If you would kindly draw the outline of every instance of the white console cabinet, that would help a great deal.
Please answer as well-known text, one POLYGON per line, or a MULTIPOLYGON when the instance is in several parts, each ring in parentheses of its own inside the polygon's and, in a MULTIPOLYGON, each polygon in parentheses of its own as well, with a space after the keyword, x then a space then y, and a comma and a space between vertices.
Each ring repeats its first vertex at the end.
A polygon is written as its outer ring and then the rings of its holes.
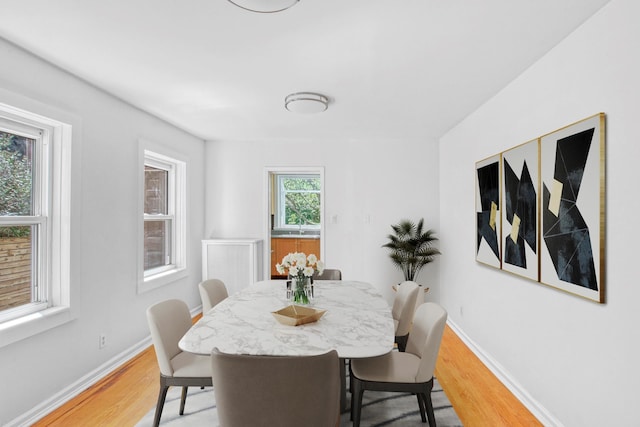
POLYGON ((224 282, 230 295, 258 281, 263 280, 263 241, 258 239, 213 239, 202 241, 202 272, 203 280, 216 278, 224 282))

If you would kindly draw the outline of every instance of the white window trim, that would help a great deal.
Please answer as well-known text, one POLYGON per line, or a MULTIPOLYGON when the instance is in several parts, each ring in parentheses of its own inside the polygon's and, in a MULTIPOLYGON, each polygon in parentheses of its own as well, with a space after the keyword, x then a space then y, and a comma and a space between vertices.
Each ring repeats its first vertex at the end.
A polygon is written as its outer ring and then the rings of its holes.
POLYGON ((47 285, 49 292, 47 296, 48 304, 30 308, 44 308, 36 311, 27 309, 21 313, 25 314, 0 323, 0 348, 66 323, 76 318, 78 300, 74 297, 77 287, 71 283, 71 239, 70 230, 72 182, 72 139, 77 137, 78 122, 77 118, 19 95, 0 89, 0 97, 13 105, 0 103, 0 114, 8 119, 30 126, 46 129, 50 134, 51 151, 49 188, 44 190, 51 193, 48 234, 49 252, 41 262, 40 273, 46 275, 47 285))
POLYGON ((138 283, 137 290, 139 294, 164 286, 187 276, 187 186, 186 161, 163 146, 144 139, 139 139, 139 178, 138 187, 140 192, 138 214, 139 221, 138 246, 138 283), (144 166, 155 162, 173 166, 173 177, 168 185, 174 185, 174 190, 170 192, 176 198, 172 204, 170 198, 169 203, 173 205, 169 210, 173 217, 172 238, 171 237, 173 265, 156 269, 145 275, 144 264, 144 185, 145 181, 144 166))

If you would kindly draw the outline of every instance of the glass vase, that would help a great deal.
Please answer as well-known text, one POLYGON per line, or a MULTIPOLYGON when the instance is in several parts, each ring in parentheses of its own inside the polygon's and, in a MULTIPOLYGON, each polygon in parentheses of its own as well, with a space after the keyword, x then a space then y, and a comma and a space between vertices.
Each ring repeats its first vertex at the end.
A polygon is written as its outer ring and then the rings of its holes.
POLYGON ((309 295, 309 278, 304 276, 295 276, 293 279, 293 299, 294 303, 299 304, 310 304, 309 295))

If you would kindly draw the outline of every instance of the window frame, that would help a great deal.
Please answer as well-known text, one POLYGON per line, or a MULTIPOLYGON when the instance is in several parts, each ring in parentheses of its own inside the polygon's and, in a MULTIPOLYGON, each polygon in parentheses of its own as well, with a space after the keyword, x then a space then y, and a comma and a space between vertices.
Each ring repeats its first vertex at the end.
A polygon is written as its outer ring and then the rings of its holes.
POLYGON ((140 206, 139 210, 140 226, 139 240, 138 287, 138 293, 143 293, 170 283, 187 276, 187 226, 186 222, 187 208, 186 161, 160 145, 141 139, 139 143, 140 151, 140 206), (144 259, 145 255, 144 240, 144 226, 146 221, 156 221, 159 220, 167 220, 172 222, 169 238, 170 262, 165 265, 145 270, 144 259), (145 197, 145 169, 146 165, 168 171, 167 190, 167 215, 150 215, 146 214, 144 205, 145 197))
POLYGON ((168 271, 175 268, 176 257, 175 224, 176 217, 175 213, 176 209, 175 203, 176 189, 176 168, 174 163, 158 159, 155 153, 146 152, 145 159, 145 200, 146 198, 146 166, 167 172, 166 190, 167 204, 167 212, 164 214, 149 214, 145 212, 143 215, 144 219, 144 223, 161 221, 169 224, 169 230, 168 235, 163 243, 168 258, 163 265, 144 270, 144 274, 145 278, 168 271))
POLYGON ((321 229, 321 224, 315 225, 306 225, 302 226, 286 224, 285 222, 286 208, 285 203, 286 197, 286 193, 314 193, 318 194, 320 198, 319 215, 322 216, 322 189, 311 191, 286 191, 283 186, 283 179, 296 179, 294 178, 307 179, 311 177, 319 180, 322 185, 322 182, 320 174, 282 173, 275 173, 276 184, 276 211, 274 229, 287 231, 302 230, 317 231, 321 229))
POLYGON ((0 90, 0 95, 11 104, 0 103, 1 126, 4 131, 38 140, 34 147, 34 163, 32 179, 34 196, 32 200, 33 209, 30 215, 0 218, 0 225, 36 225, 32 261, 32 278, 37 284, 38 301, 8 309, 0 314, 0 348, 73 320, 76 316, 78 302, 72 297, 75 293, 75 286, 71 282, 71 235, 70 228, 72 181, 72 141, 78 120, 74 117, 7 91, 0 90))
POLYGON ((32 151, 32 172, 31 177, 32 187, 31 214, 0 216, 0 227, 23 226, 31 226, 31 282, 32 302, 15 307, 0 311, 0 323, 12 320, 33 313, 41 311, 50 306, 49 299, 51 280, 47 270, 49 251, 49 243, 51 236, 49 232, 51 219, 51 195, 48 184, 51 180, 49 172, 49 165, 51 157, 51 128, 47 126, 36 126, 10 119, 4 114, 0 113, 0 131, 14 135, 18 135, 34 140, 32 151))

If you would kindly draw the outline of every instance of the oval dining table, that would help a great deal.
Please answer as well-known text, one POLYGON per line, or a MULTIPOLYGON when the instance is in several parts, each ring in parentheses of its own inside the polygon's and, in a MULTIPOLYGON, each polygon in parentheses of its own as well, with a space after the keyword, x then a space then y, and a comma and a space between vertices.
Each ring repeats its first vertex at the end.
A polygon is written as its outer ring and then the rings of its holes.
MULTIPOLYGON (((287 298, 286 280, 269 280, 256 283, 228 297, 202 316, 190 329, 179 342, 179 347, 184 351, 208 356, 216 346, 221 352, 235 354, 292 356, 318 355, 335 349, 341 359, 350 359, 372 357, 385 354, 392 350, 394 345, 394 325, 389 305, 376 288, 370 284, 358 281, 314 281, 313 296, 308 307, 326 311, 318 321, 297 326, 290 326, 278 322, 272 313, 292 304, 287 298)), ((344 411, 346 404, 345 363, 341 363, 341 406, 344 411)))

